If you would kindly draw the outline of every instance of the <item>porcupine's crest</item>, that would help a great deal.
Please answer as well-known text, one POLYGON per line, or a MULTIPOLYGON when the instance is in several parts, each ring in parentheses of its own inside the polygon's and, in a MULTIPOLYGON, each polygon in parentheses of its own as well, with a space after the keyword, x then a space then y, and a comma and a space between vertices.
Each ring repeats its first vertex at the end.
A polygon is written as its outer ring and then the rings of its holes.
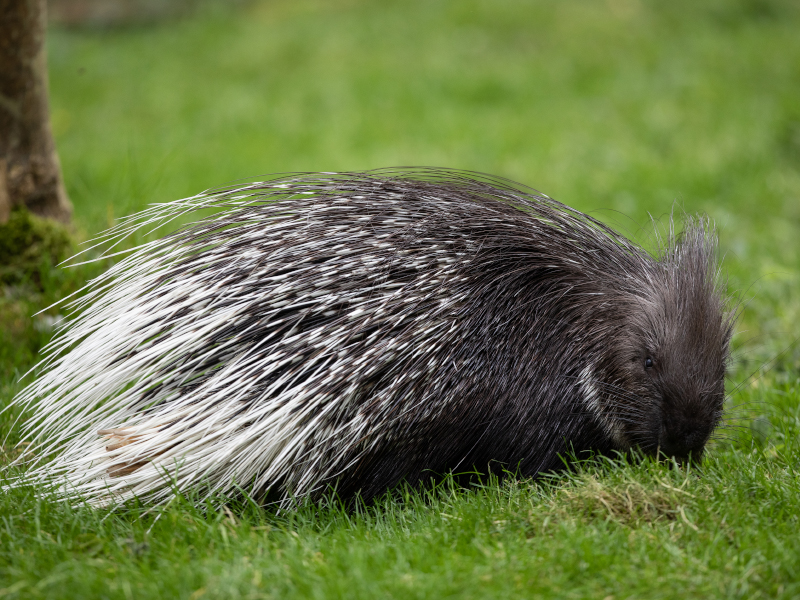
POLYGON ((457 171, 422 170, 305 175, 233 187, 154 207, 121 223, 105 237, 109 245, 141 227, 160 224, 197 209, 216 208, 219 212, 160 240, 145 244, 93 282, 75 307, 84 310, 46 349, 45 373, 22 392, 16 403, 36 408, 23 433, 42 457, 59 450, 54 461, 34 463, 25 477, 101 502, 138 496, 160 503, 178 489, 200 486, 209 494, 243 488, 257 495, 269 491, 283 498, 316 494, 336 481, 342 494, 372 495, 405 478, 496 460, 531 473, 555 466, 566 441, 578 448, 614 448, 614 414, 598 399, 587 410, 586 385, 597 385, 597 374, 579 371, 581 365, 597 365, 598 340, 621 333, 611 317, 617 300, 636 298, 659 264, 640 249, 588 217, 535 192, 503 180, 457 171))

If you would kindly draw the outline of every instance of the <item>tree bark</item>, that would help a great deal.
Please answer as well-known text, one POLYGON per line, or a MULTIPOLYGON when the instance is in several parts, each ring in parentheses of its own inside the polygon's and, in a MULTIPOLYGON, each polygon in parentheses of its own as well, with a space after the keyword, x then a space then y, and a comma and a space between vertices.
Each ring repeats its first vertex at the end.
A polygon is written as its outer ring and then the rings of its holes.
POLYGON ((46 52, 45 47, 46 19, 46 0, 0 0, 0 223, 6 222, 12 208, 22 206, 40 216, 55 219, 64 223, 69 222, 72 209, 64 187, 49 118, 46 52))

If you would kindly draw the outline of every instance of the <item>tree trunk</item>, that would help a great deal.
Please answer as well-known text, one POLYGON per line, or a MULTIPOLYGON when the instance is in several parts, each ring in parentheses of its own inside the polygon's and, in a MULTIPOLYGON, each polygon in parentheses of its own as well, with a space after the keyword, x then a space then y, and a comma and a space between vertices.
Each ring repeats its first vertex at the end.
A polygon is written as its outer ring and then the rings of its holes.
POLYGON ((35 214, 68 223, 71 215, 71 205, 65 191, 49 119, 46 52, 45 47, 46 17, 45 0, 0 0, 0 223, 6 222, 12 208, 22 205, 35 214))

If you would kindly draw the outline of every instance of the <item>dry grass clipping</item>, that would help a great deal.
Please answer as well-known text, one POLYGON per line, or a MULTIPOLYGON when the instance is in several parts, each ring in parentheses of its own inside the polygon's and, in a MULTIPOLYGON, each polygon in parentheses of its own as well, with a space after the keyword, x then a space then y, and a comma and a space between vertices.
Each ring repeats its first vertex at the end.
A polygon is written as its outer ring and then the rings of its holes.
POLYGON ((554 498, 552 508, 554 512, 560 516, 576 516, 589 520, 601 519, 610 520, 629 525, 681 520, 696 530, 697 527, 686 518, 684 507, 695 496, 686 490, 688 477, 677 487, 670 482, 657 479, 645 483, 633 478, 627 478, 621 481, 610 481, 600 478, 595 474, 586 474, 578 477, 568 486, 561 489, 554 498))

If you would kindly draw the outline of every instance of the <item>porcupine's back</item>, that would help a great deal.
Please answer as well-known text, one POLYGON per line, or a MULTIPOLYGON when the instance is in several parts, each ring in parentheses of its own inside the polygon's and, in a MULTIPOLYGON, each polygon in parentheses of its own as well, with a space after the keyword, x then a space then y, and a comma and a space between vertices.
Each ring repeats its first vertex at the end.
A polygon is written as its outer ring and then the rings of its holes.
POLYGON ((229 492, 239 487, 257 495, 269 490, 283 497, 316 494, 335 481, 341 494, 371 496, 402 480, 496 461, 531 474, 556 465, 568 442, 575 448, 608 449, 612 441, 574 394, 581 365, 621 323, 603 317, 611 298, 641 286, 652 258, 588 217, 536 193, 501 180, 450 171, 418 170, 296 176, 221 190, 153 208, 122 223, 109 237, 114 240, 145 224, 160 223, 192 209, 218 207, 221 212, 139 249, 94 283, 79 304, 86 310, 53 341, 46 372, 21 393, 17 403, 37 405, 26 431, 43 455, 61 449, 55 461, 33 465, 29 479, 68 485, 63 490, 101 501, 135 495, 162 502, 177 487, 203 486, 207 492, 229 492))

